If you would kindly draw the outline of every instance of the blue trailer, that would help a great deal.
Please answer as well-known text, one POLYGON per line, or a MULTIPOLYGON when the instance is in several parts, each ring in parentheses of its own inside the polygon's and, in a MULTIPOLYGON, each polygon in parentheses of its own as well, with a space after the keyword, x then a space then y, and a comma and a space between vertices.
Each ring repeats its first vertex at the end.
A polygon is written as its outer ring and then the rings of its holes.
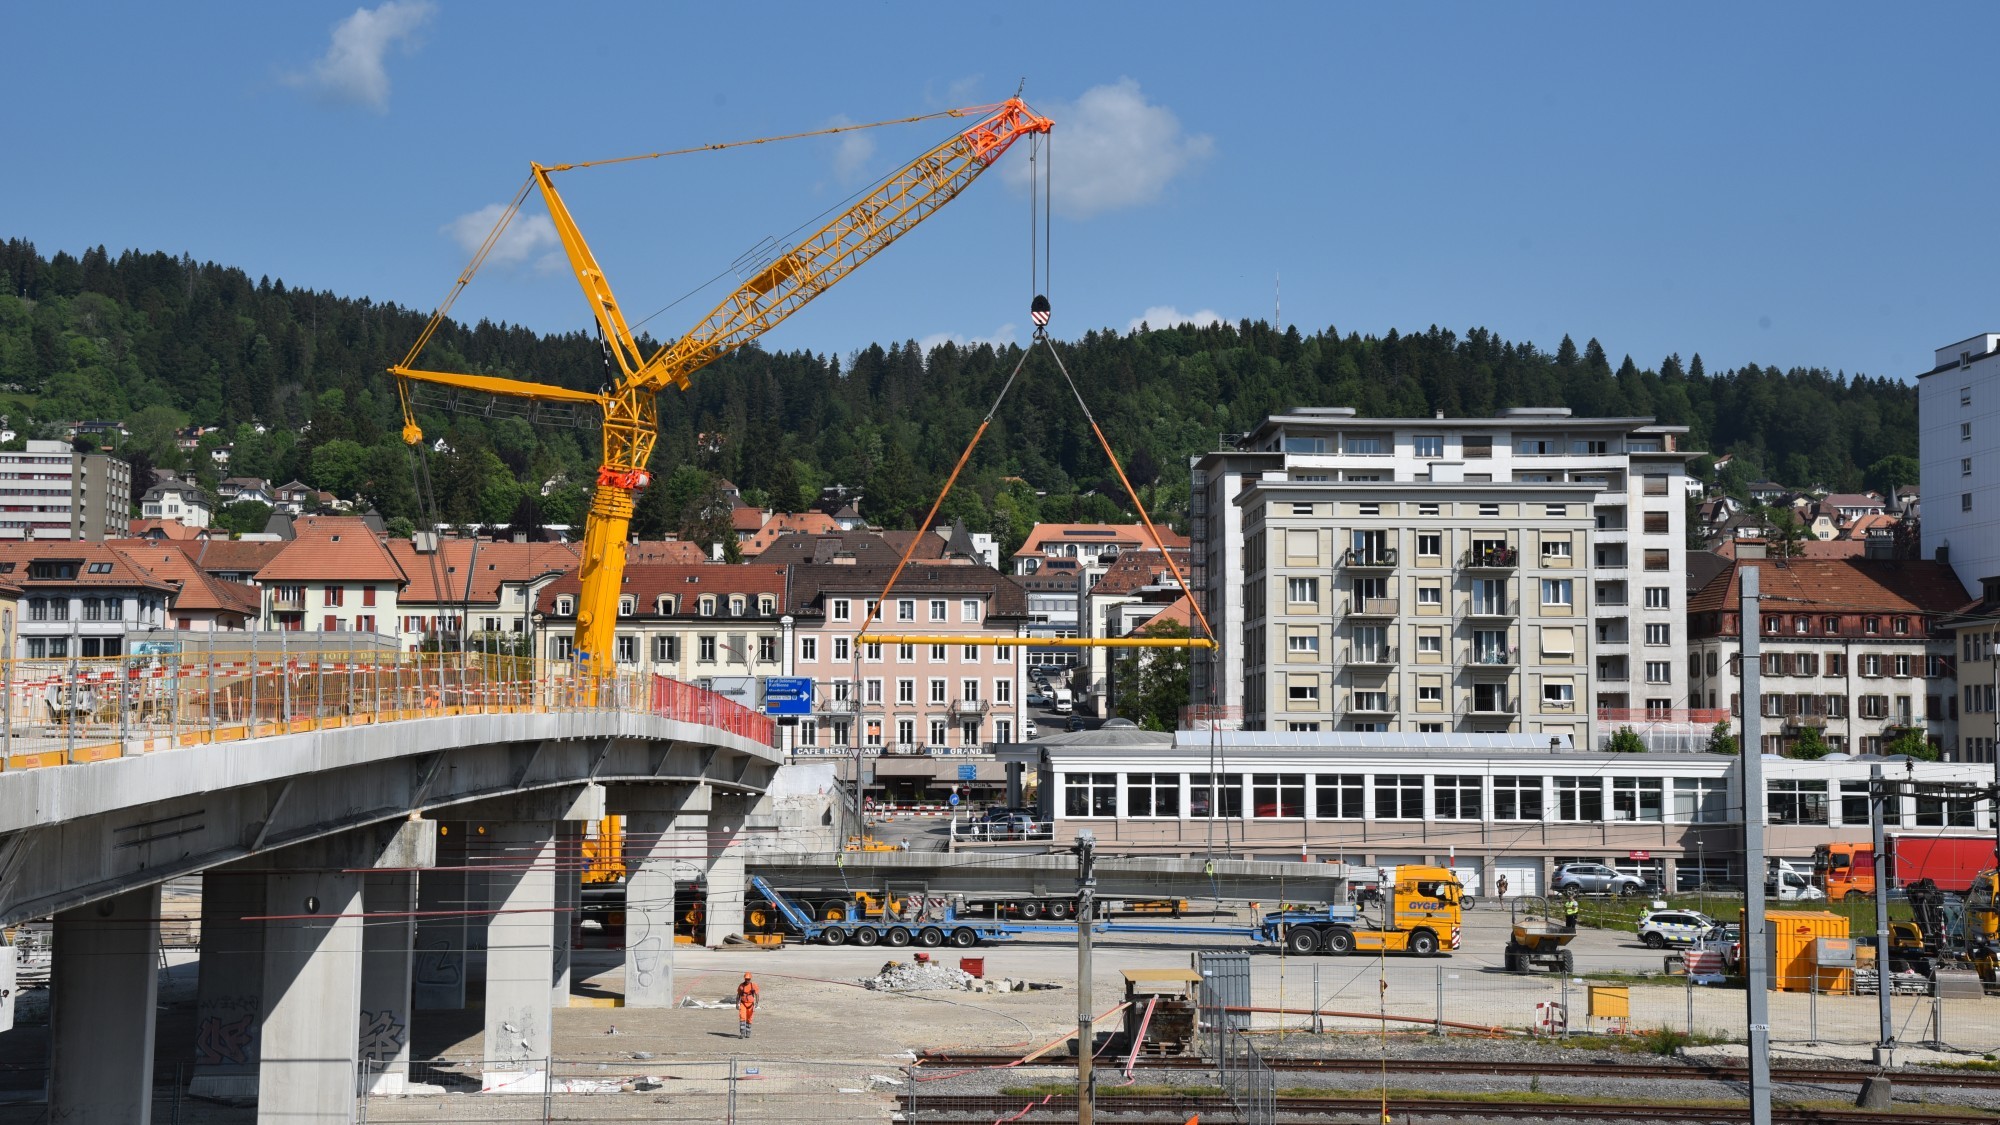
MULTIPOLYGON (((1296 907, 1266 913, 1257 924, 1244 926, 1104 921, 1092 923, 1092 932, 1099 935, 1140 934, 1241 938, 1257 944, 1279 945, 1296 954, 1390 951, 1429 956, 1457 946, 1459 932, 1455 922, 1434 922, 1427 918, 1396 918, 1392 926, 1376 922, 1351 905, 1340 904, 1309 908, 1296 907)), ((1013 924, 1009 928, 1017 934, 1073 934, 1077 926, 1073 924, 1013 924)))
MULTIPOLYGON (((759 876, 750 876, 752 889, 767 899, 787 925, 802 941, 834 946, 853 944, 866 947, 872 945, 969 948, 976 945, 1012 939, 1020 932, 1018 928, 985 920, 960 917, 951 901, 909 897, 903 913, 875 918, 865 917, 859 904, 850 902, 845 907, 846 918, 820 919, 759 876)), ((1074 926, 1049 928, 1074 931, 1074 926)))

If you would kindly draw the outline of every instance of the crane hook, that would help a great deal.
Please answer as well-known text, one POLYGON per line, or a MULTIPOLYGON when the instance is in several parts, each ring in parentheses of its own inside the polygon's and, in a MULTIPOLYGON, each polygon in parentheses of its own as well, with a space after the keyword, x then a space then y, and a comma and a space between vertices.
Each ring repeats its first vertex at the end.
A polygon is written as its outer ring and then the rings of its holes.
POLYGON ((1031 300, 1031 318, 1038 331, 1045 329, 1051 318, 1051 306, 1049 300, 1044 295, 1038 294, 1031 300))

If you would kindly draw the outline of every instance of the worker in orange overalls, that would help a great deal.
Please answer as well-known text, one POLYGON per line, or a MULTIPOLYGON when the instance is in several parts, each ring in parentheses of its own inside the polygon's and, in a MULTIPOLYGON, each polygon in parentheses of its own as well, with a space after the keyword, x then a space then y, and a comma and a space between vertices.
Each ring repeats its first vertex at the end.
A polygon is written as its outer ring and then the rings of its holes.
POLYGON ((760 990, 752 978, 752 973, 746 972, 736 992, 736 1008, 739 1019, 739 1037, 746 1039, 750 1037, 755 1010, 760 996, 760 990))

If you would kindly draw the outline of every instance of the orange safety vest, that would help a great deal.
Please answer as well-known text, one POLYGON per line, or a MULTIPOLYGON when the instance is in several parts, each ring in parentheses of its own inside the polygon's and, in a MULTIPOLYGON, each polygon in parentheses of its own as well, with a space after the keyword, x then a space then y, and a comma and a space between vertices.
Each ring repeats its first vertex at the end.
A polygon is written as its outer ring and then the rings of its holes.
POLYGON ((738 987, 736 997, 739 1014, 741 1018, 747 1018, 754 1011, 759 999, 760 991, 757 985, 752 981, 744 981, 738 987))

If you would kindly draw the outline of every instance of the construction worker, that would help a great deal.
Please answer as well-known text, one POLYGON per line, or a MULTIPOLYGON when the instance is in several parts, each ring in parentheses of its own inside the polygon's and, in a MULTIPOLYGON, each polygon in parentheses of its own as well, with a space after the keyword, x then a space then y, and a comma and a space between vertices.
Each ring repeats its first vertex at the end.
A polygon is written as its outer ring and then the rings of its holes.
POLYGON ((1504 898, 1507 894, 1509 884, 1508 878, 1505 874, 1497 875, 1497 889, 1498 897, 1504 898))
POLYGON ((1563 908, 1566 932, 1572 933, 1576 931, 1578 917, 1580 910, 1580 904, 1575 891, 1570 891, 1565 898, 1563 908))
POLYGON ((736 992, 736 1008, 739 1019, 739 1037, 745 1039, 750 1038, 755 1011, 761 992, 753 979, 751 973, 746 972, 736 992))

